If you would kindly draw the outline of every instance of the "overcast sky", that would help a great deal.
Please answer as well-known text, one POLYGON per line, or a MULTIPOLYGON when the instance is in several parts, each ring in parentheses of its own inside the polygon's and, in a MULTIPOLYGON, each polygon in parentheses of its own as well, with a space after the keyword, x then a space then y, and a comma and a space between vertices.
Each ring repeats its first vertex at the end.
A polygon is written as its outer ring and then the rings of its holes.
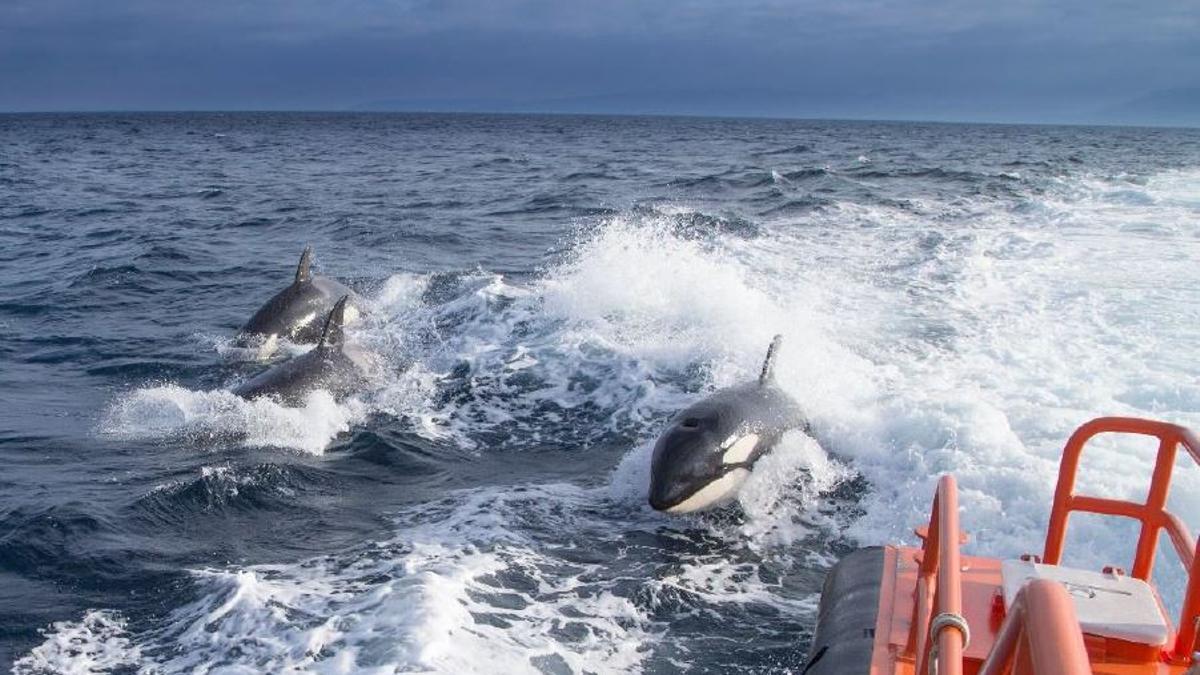
POLYGON ((597 111, 891 118, 1057 121, 1081 118, 1141 98, 1190 96, 1200 89, 1200 2, 1196 0, 930 0, 593 0, 104 0, 0 0, 0 110, 299 109, 398 108, 597 111))

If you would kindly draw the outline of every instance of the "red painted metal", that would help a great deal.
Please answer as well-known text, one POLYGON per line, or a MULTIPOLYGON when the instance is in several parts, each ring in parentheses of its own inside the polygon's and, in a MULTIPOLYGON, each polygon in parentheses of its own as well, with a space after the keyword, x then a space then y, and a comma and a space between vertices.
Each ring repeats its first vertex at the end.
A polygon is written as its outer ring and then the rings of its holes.
POLYGON ((953 627, 945 627, 933 636, 928 635, 935 616, 946 614, 962 616, 962 567, 959 547, 963 537, 959 529, 959 513, 956 483, 952 475, 941 476, 934 500, 930 521, 922 550, 915 608, 914 632, 910 644, 915 645, 919 673, 928 672, 928 665, 935 639, 937 647, 937 672, 941 675, 961 675, 965 635, 953 627))
POLYGON ((1181 520, 1165 508, 1178 448, 1181 444, 1196 462, 1200 464, 1200 442, 1187 428, 1167 423, 1134 418, 1108 417, 1093 420, 1080 427, 1069 439, 1063 453, 1043 557, 1044 563, 1057 565, 1061 561, 1070 512, 1076 511, 1132 518, 1142 523, 1130 576, 1150 582, 1160 532, 1165 531, 1189 575, 1174 645, 1168 657, 1175 662, 1189 662, 1196 648, 1197 624, 1200 620, 1200 552, 1197 543, 1181 520), (1120 433, 1150 436, 1160 440, 1150 487, 1144 504, 1075 494, 1075 483, 1082 452, 1087 442, 1100 433, 1120 433))
POLYGON ((1070 596, 1061 584, 1047 579, 1036 579, 1026 584, 1018 593, 987 658, 979 671, 979 675, 1035 675, 1039 674, 1082 675, 1092 672, 1086 648, 1070 596))
POLYGON ((959 528, 957 489, 953 477, 943 476, 939 481, 928 526, 917 529, 921 548, 886 546, 870 675, 963 675, 1015 673, 1019 675, 1071 675, 1090 672, 1100 675, 1184 675, 1195 670, 1192 656, 1200 613, 1200 548, 1180 519, 1165 509, 1174 462, 1180 445, 1200 464, 1200 443, 1190 431, 1174 425, 1130 418, 1102 418, 1085 424, 1073 435, 1065 448, 1043 557, 1044 564, 1060 564, 1070 512, 1081 511, 1139 519, 1142 526, 1131 575, 1150 582, 1158 537, 1165 531, 1189 574, 1180 620, 1162 647, 1084 633, 1075 615, 1074 602, 1059 583, 1042 579, 1029 582, 1007 610, 1003 601, 1002 560, 960 555, 959 546, 966 538, 959 528), (1108 432, 1147 435, 1160 439, 1157 460, 1144 504, 1073 493, 1082 448, 1095 435, 1108 432), (968 624, 970 645, 957 626, 968 624))

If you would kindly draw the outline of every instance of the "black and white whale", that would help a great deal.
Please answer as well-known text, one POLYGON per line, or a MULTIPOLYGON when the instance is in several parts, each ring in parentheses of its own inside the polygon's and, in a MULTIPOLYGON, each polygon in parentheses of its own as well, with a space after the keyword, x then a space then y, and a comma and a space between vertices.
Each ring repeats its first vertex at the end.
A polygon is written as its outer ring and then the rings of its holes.
POLYGON ((344 323, 350 295, 344 295, 327 315, 317 346, 308 352, 273 367, 236 387, 232 393, 247 399, 269 396, 289 405, 301 404, 308 393, 320 389, 327 390, 336 398, 340 398, 360 388, 366 380, 370 365, 369 359, 365 353, 345 342, 344 323))
POLYGON ((255 313, 241 330, 242 337, 259 336, 264 340, 261 350, 265 355, 273 352, 278 339, 285 338, 296 343, 312 343, 320 337, 325 318, 339 299, 347 295, 352 299, 346 309, 346 320, 351 323, 358 318, 359 310, 355 307, 356 297, 348 287, 333 279, 313 274, 311 270, 313 251, 310 246, 305 248, 297 267, 293 283, 275 295, 255 313))
POLYGON ((775 358, 783 336, 776 336, 770 346, 758 381, 721 389, 680 412, 656 442, 652 455, 649 502, 654 509, 671 513, 685 513, 699 511, 721 504, 733 498, 758 459, 771 450, 785 432, 796 428, 807 429, 807 423, 794 401, 775 384, 773 375, 775 358))

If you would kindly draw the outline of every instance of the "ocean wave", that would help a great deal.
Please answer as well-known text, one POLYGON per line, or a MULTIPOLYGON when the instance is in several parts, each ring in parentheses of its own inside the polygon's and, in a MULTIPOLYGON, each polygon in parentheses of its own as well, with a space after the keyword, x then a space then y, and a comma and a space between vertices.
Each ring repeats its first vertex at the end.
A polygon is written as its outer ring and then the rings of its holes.
MULTIPOLYGON (((729 614, 729 634, 752 640, 758 650, 798 664, 803 658, 794 638, 816 610, 815 587, 783 588, 781 580, 790 558, 769 547, 761 553, 744 547, 731 563, 727 546, 736 544, 739 526, 718 520, 690 519, 701 530, 663 530, 663 517, 614 499, 613 489, 547 484, 461 491, 397 514, 396 537, 288 565, 260 565, 238 570, 198 570, 192 575, 196 600, 133 632, 111 612, 90 612, 78 623, 62 622, 46 630, 46 642, 22 660, 23 667, 49 662, 71 640, 90 652, 114 647, 111 658, 157 672, 181 672, 223 667, 320 672, 371 669, 417 669, 448 673, 498 668, 506 672, 630 672, 654 663, 686 664, 707 647, 708 637, 689 631, 680 616, 718 612, 729 614), (671 625, 676 638, 674 646, 663 644, 659 637, 671 625), (660 559, 647 563, 641 552, 648 547, 659 550, 660 559), (614 518, 629 523, 624 533, 610 528, 614 518)), ((748 521, 780 519, 750 506, 748 521)), ((801 462, 823 476, 825 460, 801 462)), ((750 538, 767 540, 750 525, 750 538)), ((750 494, 765 486, 752 482, 750 494)))
MULTIPOLYGON (((1098 414, 1146 415, 1197 426, 1194 262, 1200 242, 1195 133, 1041 128, 681 120, 449 119, 434 116, 285 118, 263 115, 241 132, 229 118, 140 119, 146 144, 176 153, 92 152, 70 117, 14 137, 8 160, 28 180, 2 210, 13 277, 3 302, 7 390, 23 413, 3 435, 12 465, 0 550, 18 598, 36 597, 42 583, 85 591, 20 662, 21 673, 95 663, 126 671, 234 670, 627 671, 801 669, 823 571, 856 545, 913 541, 912 527, 925 520, 938 474, 958 476, 969 553, 1013 557, 1042 539, 1058 454, 1072 428, 1098 414), (306 240, 315 243, 333 273, 352 276, 372 311, 351 335, 385 364, 373 386, 343 402, 319 392, 297 407, 240 400, 223 389, 266 365, 226 342, 306 240), (785 334, 776 375, 810 418, 815 439, 792 433, 756 467, 733 508, 681 519, 651 512, 645 495, 652 441, 675 411, 715 388, 754 378, 771 335, 785 334), (562 128, 603 132, 567 146, 562 128), (195 142, 225 161, 195 164, 195 142), (263 162, 281 162, 287 173, 262 172, 263 162), (195 131, 181 146, 171 134, 195 131)), ((1140 500, 1154 446, 1102 440, 1089 450, 1080 490, 1140 500)), ((1128 560, 1129 526, 1079 520, 1070 531, 1071 563, 1091 568, 1128 560)), ((1181 467, 1169 504, 1189 522, 1199 513, 1200 476, 1181 467)), ((1155 575, 1168 607, 1183 589, 1181 573, 1166 568, 1155 575)), ((22 650, 45 615, 10 612, 22 650)))
POLYGON ((197 474, 158 486, 134 502, 132 507, 142 519, 156 523, 182 525, 193 521, 199 514, 218 515, 234 511, 264 511, 294 509, 299 495, 311 492, 328 481, 327 477, 315 469, 294 465, 271 463, 261 463, 249 466, 211 465, 202 467, 197 474))
POLYGON ((268 398, 247 401, 225 390, 195 391, 177 385, 170 384, 136 390, 117 399, 107 412, 99 428, 103 434, 126 439, 177 439, 202 447, 206 445, 239 444, 251 447, 275 447, 292 448, 314 454, 321 454, 332 438, 349 430, 351 424, 363 420, 366 411, 360 402, 352 401, 340 406, 327 391, 317 390, 308 395, 303 406, 295 408, 284 406, 268 398))
POLYGON ((77 622, 68 621, 56 622, 44 631, 46 641, 15 661, 12 671, 18 675, 44 675, 48 673, 74 674, 112 672, 136 669, 142 663, 142 654, 136 645, 132 644, 126 629, 126 620, 116 612, 95 610, 89 612, 77 622))
POLYGON ((804 154, 812 152, 813 148, 811 146, 804 144, 798 144, 787 147, 778 149, 759 152, 757 154, 765 156, 804 154))

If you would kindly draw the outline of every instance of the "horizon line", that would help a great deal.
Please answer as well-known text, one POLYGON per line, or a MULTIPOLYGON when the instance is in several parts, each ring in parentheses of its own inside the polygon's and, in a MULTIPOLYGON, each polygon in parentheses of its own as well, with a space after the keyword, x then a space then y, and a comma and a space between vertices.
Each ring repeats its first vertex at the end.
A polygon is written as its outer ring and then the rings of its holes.
POLYGON ((1200 130, 1200 124, 1184 124, 1065 121, 1056 122, 954 119, 933 119, 910 117, 858 117, 790 116, 741 114, 731 115, 678 112, 601 112, 546 110, 513 111, 497 110, 427 109, 299 108, 249 108, 111 108, 0 110, 0 115, 7 116, 29 115, 108 115, 131 114, 332 114, 355 115, 428 115, 522 116, 668 118, 731 120, 888 123, 1011 126, 1046 126, 1200 130))

